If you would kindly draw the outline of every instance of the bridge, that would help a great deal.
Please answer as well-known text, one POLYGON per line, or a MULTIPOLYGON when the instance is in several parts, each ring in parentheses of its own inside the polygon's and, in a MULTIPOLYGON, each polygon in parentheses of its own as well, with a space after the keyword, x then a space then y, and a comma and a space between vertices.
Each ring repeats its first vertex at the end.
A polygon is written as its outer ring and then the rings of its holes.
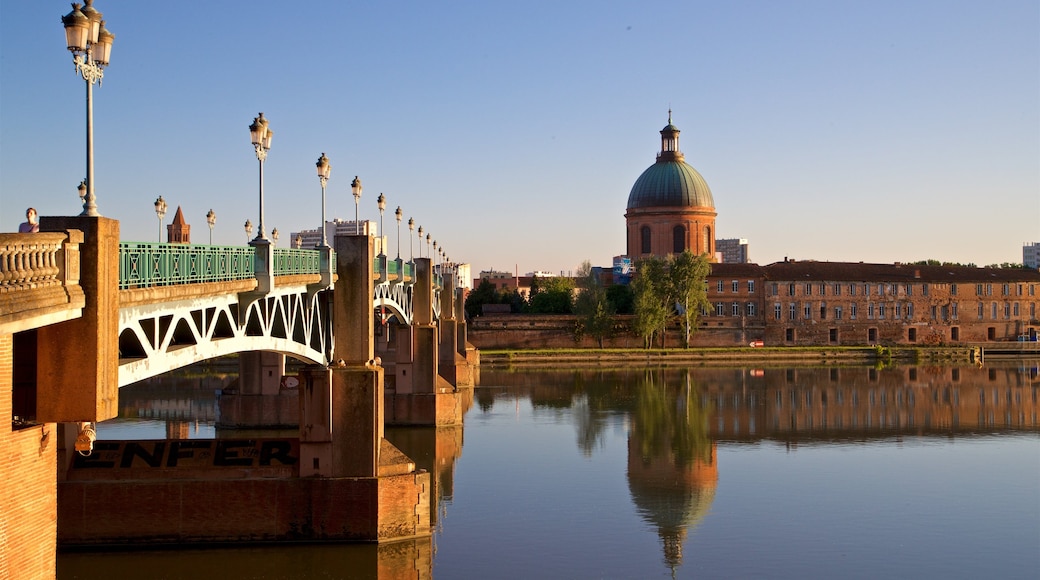
MULTIPOLYGON (((334 540, 386 541, 429 534, 428 474, 383 438, 384 423, 439 426, 461 424, 460 389, 472 386, 480 355, 467 343, 461 297, 452 268, 428 258, 395 261, 375 252, 372 236, 336 236, 334 248, 278 249, 263 243, 246 247, 120 242, 115 219, 83 217, 43 217, 39 234, 0 234, 0 368, 10 369, 0 406, 10 406, 11 430, 0 432, 0 440, 9 454, 0 488, 4 513, 17 518, 40 488, 52 490, 59 523, 55 535, 66 544, 101 544, 115 542, 334 540), (117 416, 118 388, 198 362, 237 353, 241 359, 240 398, 284 402, 285 392, 268 393, 272 375, 267 355, 294 357, 306 363, 292 397, 298 409, 299 439, 250 443, 270 464, 228 473, 225 463, 242 465, 254 452, 216 447, 195 453, 173 443, 94 442, 92 424, 117 416), (104 530, 92 524, 114 505, 99 499, 117 495, 126 514, 153 513, 167 501, 182 502, 191 496, 212 506, 224 502, 238 511, 223 516, 247 523, 232 530, 190 517, 170 504, 169 520, 133 519, 104 530), (261 502, 242 504, 242 498, 262 487, 264 496, 283 498, 277 515, 261 502), (351 499, 328 505, 331 496, 351 499), (375 340, 378 327, 388 340, 375 340), (227 486, 228 477, 243 484, 227 486)), ((36 532, 7 539, 10 546, 38 544, 36 532)), ((46 536, 46 507, 39 516, 46 536)))

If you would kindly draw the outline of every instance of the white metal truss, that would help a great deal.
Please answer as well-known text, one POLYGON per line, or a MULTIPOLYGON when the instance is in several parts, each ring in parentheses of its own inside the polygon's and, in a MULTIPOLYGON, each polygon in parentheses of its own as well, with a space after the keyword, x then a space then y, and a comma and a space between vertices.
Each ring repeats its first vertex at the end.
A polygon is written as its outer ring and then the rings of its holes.
POLYGON ((383 323, 391 317, 395 318, 401 324, 407 325, 412 323, 413 305, 413 283, 392 283, 388 281, 384 281, 374 286, 373 301, 377 315, 383 323))
POLYGON ((327 292, 308 293, 305 286, 292 287, 276 287, 274 291, 243 306, 237 294, 214 295, 185 300, 120 308, 119 335, 120 362, 119 367, 119 387, 201 361, 239 352, 256 351, 273 351, 317 364, 328 364, 333 342, 331 319, 326 301, 327 292))

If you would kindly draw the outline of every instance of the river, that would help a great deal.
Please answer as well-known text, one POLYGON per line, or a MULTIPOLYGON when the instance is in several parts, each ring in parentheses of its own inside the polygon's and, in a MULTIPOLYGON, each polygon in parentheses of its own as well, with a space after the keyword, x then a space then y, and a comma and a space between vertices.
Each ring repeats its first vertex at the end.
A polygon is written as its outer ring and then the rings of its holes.
MULTIPOLYGON (((386 545, 296 545, 117 551, 62 552, 58 559, 58 578, 747 578, 1033 578, 1040 567, 1040 382, 1036 360, 975 367, 944 366, 645 369, 483 370, 462 427, 451 429, 387 429, 387 438, 432 473, 434 537, 386 545)), ((121 418, 98 424, 99 439, 209 438, 242 434, 216 432, 214 392, 231 378, 185 372, 120 390, 121 418)))

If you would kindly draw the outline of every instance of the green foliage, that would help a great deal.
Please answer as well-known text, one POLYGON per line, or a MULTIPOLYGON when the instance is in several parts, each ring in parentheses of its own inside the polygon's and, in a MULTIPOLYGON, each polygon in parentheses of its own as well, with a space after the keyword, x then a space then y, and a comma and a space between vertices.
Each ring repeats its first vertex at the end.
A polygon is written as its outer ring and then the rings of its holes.
POLYGON ((607 299, 617 314, 633 314, 634 310, 634 296, 630 285, 614 284, 606 288, 607 299))
POLYGON ((710 271, 710 264, 706 255, 695 256, 687 250, 680 254, 671 257, 669 264, 669 273, 670 295, 675 301, 678 312, 684 327, 684 347, 688 348, 693 329, 696 325, 698 315, 702 308, 708 308, 706 281, 710 271))
POLYGON ((535 295, 533 291, 529 303, 529 312, 535 314, 572 314, 572 295, 574 287, 573 281, 569 278, 561 277, 550 277, 539 280, 539 290, 535 295))
POLYGON ((582 264, 579 270, 580 291, 574 302, 573 312, 579 317, 579 326, 575 335, 587 334, 597 340, 600 348, 603 348, 603 339, 609 336, 612 332, 614 324, 614 311, 607 299, 607 292, 594 275, 590 261, 586 260, 582 264))
POLYGON ((495 304, 500 303, 498 293, 494 285, 485 277, 480 283, 477 288, 470 292, 465 301, 464 307, 467 317, 471 318, 481 315, 483 304, 495 304))
POLYGON ((644 341, 644 348, 651 348, 656 333, 661 333, 663 347, 665 326, 671 313, 671 302, 669 298, 665 261, 657 257, 649 257, 636 263, 636 275, 632 281, 633 309, 634 314, 633 329, 644 341))

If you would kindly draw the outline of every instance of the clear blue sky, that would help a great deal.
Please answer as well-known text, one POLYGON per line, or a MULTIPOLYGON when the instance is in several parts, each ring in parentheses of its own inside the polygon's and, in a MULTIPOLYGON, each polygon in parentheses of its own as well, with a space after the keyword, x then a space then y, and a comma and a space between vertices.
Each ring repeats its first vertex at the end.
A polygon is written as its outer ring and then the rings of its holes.
MULTIPOLYGON (((396 246, 395 206, 429 230, 452 258, 480 269, 572 271, 586 258, 601 266, 625 251, 624 216, 629 188, 654 160, 670 106, 687 161, 705 177, 716 199, 718 237, 748 238, 753 261, 764 264, 785 258, 885 262, 932 258, 973 263, 1021 262, 1023 242, 1040 241, 1040 4, 1036 0, 936 1, 429 2, 267 1, 233 2, 96 0, 116 38, 103 86, 95 89, 95 179, 100 212, 121 222, 121 239, 150 241, 158 235, 153 202, 160 193, 174 208, 182 206, 197 242, 207 241, 206 210, 218 213, 214 243, 244 244, 243 221, 258 221, 258 170, 247 127, 261 110, 276 133, 266 167, 266 227, 286 232, 319 226, 322 204, 313 164, 324 151, 334 165, 328 191, 328 215, 353 219, 352 176, 363 180, 362 216, 377 220, 376 196, 385 193, 391 252, 396 246)), ((77 184, 85 175, 85 89, 66 50, 60 17, 71 9, 66 1, 0 2, 0 231, 14 231, 31 204, 44 216, 78 214, 77 184)))

